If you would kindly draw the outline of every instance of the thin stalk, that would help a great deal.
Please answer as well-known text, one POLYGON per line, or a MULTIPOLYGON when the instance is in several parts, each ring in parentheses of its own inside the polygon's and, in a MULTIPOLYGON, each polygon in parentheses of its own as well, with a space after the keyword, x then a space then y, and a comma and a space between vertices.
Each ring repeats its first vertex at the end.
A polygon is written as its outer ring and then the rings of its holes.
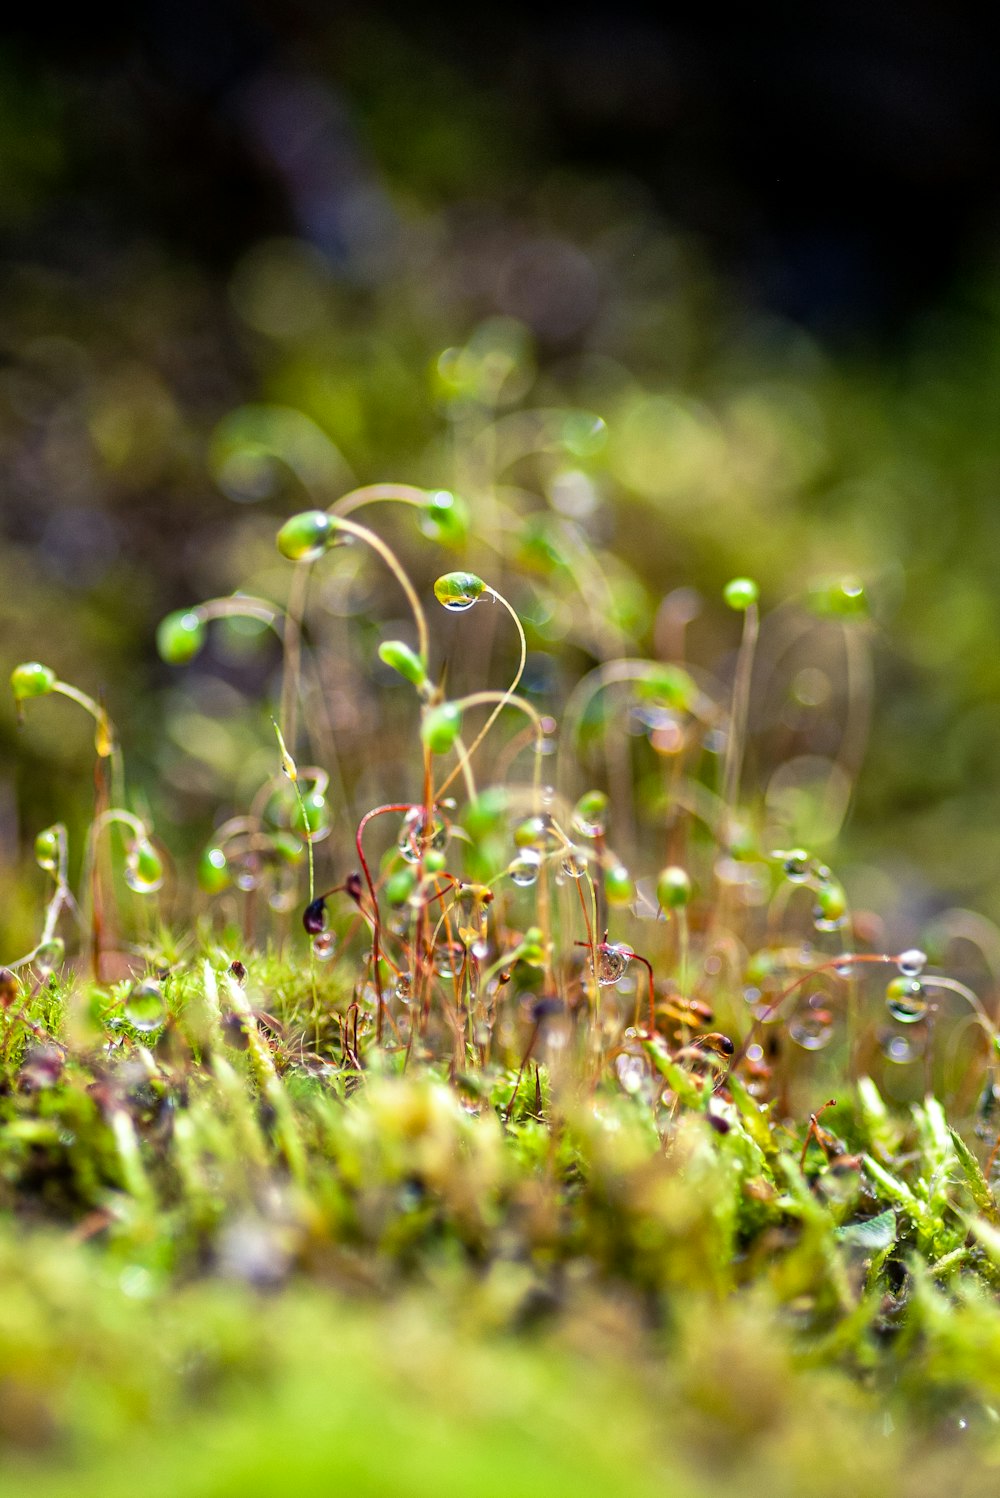
MULTIPOLYGON (((513 679, 505 692, 491 698, 497 705, 460 761, 438 789, 437 798, 441 796, 462 770, 463 764, 468 763, 495 723, 507 702, 511 700, 519 685, 526 665, 527 649, 525 634, 518 615, 506 598, 487 584, 484 591, 503 605, 512 619, 518 634, 519 648, 519 663, 513 679)), ((483 701, 482 695, 476 700, 483 701)))

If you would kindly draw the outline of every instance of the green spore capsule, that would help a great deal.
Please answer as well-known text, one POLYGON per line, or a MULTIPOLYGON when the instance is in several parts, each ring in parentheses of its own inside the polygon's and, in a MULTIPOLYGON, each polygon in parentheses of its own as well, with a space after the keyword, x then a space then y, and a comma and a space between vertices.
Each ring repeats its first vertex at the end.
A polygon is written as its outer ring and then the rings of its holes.
POLYGON ((481 578, 469 572, 458 571, 445 574, 437 579, 434 585, 435 596, 441 605, 452 612, 462 612, 472 607, 485 591, 485 584, 481 578))
POLYGON ((419 525, 424 535, 440 544, 455 546, 461 545, 467 538, 469 526, 469 515, 468 508, 462 499, 449 491, 441 490, 429 493, 426 506, 421 514, 419 525))
POLYGON ((832 880, 822 884, 816 892, 816 905, 814 913, 817 924, 822 923, 822 929, 832 929, 841 923, 846 916, 848 907, 846 894, 839 882, 832 880))
POLYGON ((388 666, 419 688, 426 684, 427 678, 425 667, 419 656, 407 644, 399 640, 382 641, 378 649, 379 658, 388 666))
POLYGON ((49 694, 54 690, 57 680, 56 673, 50 668, 37 662, 19 664, 12 672, 10 680, 15 699, 19 702, 25 699, 49 694))
POLYGON ((604 886, 605 894, 609 904, 616 906, 626 906, 632 903, 635 897, 635 891, 633 881, 626 867, 619 864, 606 869, 604 876, 604 886))
POLYGON ((60 831, 58 826, 53 826, 38 833, 35 840, 34 851, 36 862, 40 868, 48 872, 56 872, 58 868, 60 852, 60 831))
POLYGON ((464 818, 466 829, 473 838, 478 839, 484 837, 498 828, 508 805, 507 791, 502 787, 486 787, 467 807, 464 818))
POLYGON ((657 701, 676 711, 688 713, 697 700, 699 691, 694 680, 684 668, 667 663, 658 666, 636 685, 636 695, 643 699, 657 701))
POLYGON ((162 860, 156 850, 148 839, 139 839, 127 853, 124 875, 126 884, 136 893, 148 894, 156 891, 162 886, 164 875, 162 860))
POLYGON ((424 855, 423 866, 426 874, 439 874, 445 870, 447 861, 446 853, 442 849, 428 848, 424 855))
POLYGON ((195 610, 179 610, 164 617, 156 631, 157 652, 166 663, 174 665, 184 665, 196 657, 204 646, 207 634, 205 622, 195 610))
POLYGON ((606 829, 608 802, 607 796, 599 790, 593 790, 580 797, 573 812, 573 823, 576 830, 582 836, 593 838, 603 835, 606 829))
POLYGON ((922 983, 916 979, 899 976, 889 982, 886 992, 886 1007, 891 1016, 902 1024, 916 1024, 925 1017, 928 1007, 926 991, 922 983))
POLYGON ((212 846, 205 849, 201 856, 198 867, 198 881, 202 890, 209 895, 214 895, 222 892, 230 885, 232 877, 225 851, 216 846, 212 846))
POLYGON ((820 579, 809 588, 808 600, 812 610, 821 616, 844 619, 863 619, 869 616, 869 605, 863 582, 855 576, 820 579))
POLYGON ((327 512, 320 510, 309 510, 295 515, 285 522, 277 534, 277 548, 282 555, 292 561, 314 561, 321 557, 329 545, 334 534, 334 522, 327 512))
POLYGON ((317 789, 313 789, 302 794, 301 804, 298 800, 292 813, 292 825, 298 831, 313 838, 324 832, 328 828, 327 813, 327 803, 325 794, 317 789))
POLYGON ((527 818, 520 822, 514 830, 513 839, 515 846, 520 849, 531 848, 543 848, 549 845, 550 837, 550 824, 544 816, 536 815, 527 818))
POLYGON ((416 883, 416 875, 412 867, 395 870, 386 880, 385 889, 386 899, 390 905, 397 908, 405 905, 413 891, 416 883))
POLYGON ((759 589, 757 584, 754 580, 744 577, 739 577, 731 580, 726 584, 723 590, 723 598, 728 607, 738 612, 744 612, 757 603, 759 596, 759 589))
POLYGON ((453 747, 462 727, 462 709, 455 703, 445 702, 429 709, 425 712, 421 726, 421 739, 432 754, 441 755, 448 753, 453 747))
POLYGON ((681 866, 668 866, 661 871, 657 880, 656 891, 659 904, 663 910, 671 910, 684 907, 689 903, 692 895, 692 885, 687 873, 681 866))
POLYGON ((293 865, 299 862, 303 856, 304 848, 303 843, 292 833, 278 830, 270 835, 271 846, 277 859, 282 863, 288 865, 293 865))

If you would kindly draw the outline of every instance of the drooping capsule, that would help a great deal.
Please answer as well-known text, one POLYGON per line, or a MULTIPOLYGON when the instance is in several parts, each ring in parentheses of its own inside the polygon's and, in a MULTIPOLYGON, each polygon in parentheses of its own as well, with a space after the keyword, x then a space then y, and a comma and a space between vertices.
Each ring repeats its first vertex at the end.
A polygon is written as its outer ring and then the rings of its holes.
POLYGON ((49 694, 54 690, 57 680, 56 673, 50 668, 38 662, 30 662, 17 665, 11 673, 10 682, 15 699, 19 702, 27 698, 49 694))
POLYGON ((432 754, 441 755, 448 753, 453 747, 461 731, 463 715, 461 707, 453 702, 443 702, 425 710, 421 726, 421 739, 432 754))
POLYGON ((284 557, 295 562, 318 560, 329 546, 334 534, 334 522, 327 512, 320 510, 311 510, 298 513, 290 518, 281 527, 277 536, 277 548, 284 557))
POLYGON ((690 902, 692 893, 691 881, 685 869, 675 864, 664 868, 658 876, 656 890, 658 903, 663 910, 672 910, 684 907, 690 902))
POLYGON ((125 883, 136 893, 147 894, 156 892, 162 885, 164 877, 163 863, 155 848, 148 838, 141 838, 134 843, 127 853, 124 874, 125 883))
POLYGON ((423 687, 427 680, 425 665, 415 651, 403 641, 396 639, 384 640, 378 647, 378 656, 383 662, 417 687, 423 687))
POLYGON ((481 578, 469 572, 457 571, 441 575, 434 584, 435 597, 442 606, 453 612, 462 612, 472 607, 485 592, 485 584, 481 578))
POLYGON ((886 1006, 892 1017, 901 1023, 908 1024, 917 1023, 925 1017, 928 1007, 928 1002, 924 985, 916 979, 900 976, 890 981, 886 993, 886 1006))
POLYGON ((63 829, 57 824, 38 833, 35 840, 34 850, 36 862, 41 869, 54 873, 58 870, 61 847, 61 836, 63 829))
POLYGON ((221 847, 211 846, 204 850, 199 861, 198 870, 198 882, 203 891, 211 896, 220 893, 230 886, 232 877, 226 853, 221 847))
POLYGON ((156 642, 159 655, 167 663, 173 665, 184 665, 196 657, 204 646, 207 636, 206 624, 197 611, 189 609, 172 612, 162 619, 156 631, 156 642))

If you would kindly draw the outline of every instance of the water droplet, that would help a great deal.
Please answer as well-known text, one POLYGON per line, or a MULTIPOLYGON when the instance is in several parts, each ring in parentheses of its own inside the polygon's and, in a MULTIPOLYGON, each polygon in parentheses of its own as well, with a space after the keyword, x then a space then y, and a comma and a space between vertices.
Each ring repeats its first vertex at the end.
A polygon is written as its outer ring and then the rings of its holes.
MULTIPOLYGON (((825 1048, 833 1037, 834 1031, 831 1016, 828 1010, 813 1004, 811 1000, 794 1014, 788 1025, 788 1032, 791 1039, 804 1050, 815 1051, 825 1048)), ((823 996, 813 996, 819 998, 821 1003, 825 1003, 823 996)))
POLYGON ((528 887, 536 883, 541 865, 541 856, 532 849, 524 849, 510 864, 507 872, 514 883, 521 887, 528 887))
POLYGON ((487 939, 483 938, 477 938, 471 945, 470 951, 473 957, 478 961, 482 962, 489 956, 489 943, 487 939))
POLYGON ((311 944, 314 957, 320 962, 330 960, 334 954, 336 945, 336 938, 335 933, 328 931, 321 931, 314 936, 311 944))
POLYGON ((597 979, 599 986, 606 987, 618 983, 625 973, 633 954, 630 948, 623 944, 610 944, 604 943, 597 950, 597 979))
POLYGON ((587 870, 587 860, 584 854, 573 846, 566 850, 566 854, 561 864, 561 869, 564 874, 575 880, 581 879, 587 870))
POLYGON ((880 1049, 884 1057, 892 1063, 902 1065, 918 1060, 924 1048, 918 1036, 901 1035, 887 1032, 880 1039, 880 1049))
POLYGON ((445 609, 452 612, 464 612, 473 606, 484 593, 485 585, 481 578, 472 573, 460 572, 452 572, 439 577, 434 585, 435 596, 445 609))
POLYGON ((42 943, 36 948, 31 960, 32 965, 38 977, 42 979, 47 978, 57 967, 61 966, 65 958, 65 945, 61 938, 56 937, 42 943))
POLYGON ((244 892, 250 892, 256 889, 259 883, 259 871, 257 867, 246 862, 237 872, 235 880, 237 887, 244 892))
POLYGON ((924 985, 915 979, 902 976, 891 981, 887 987, 886 998, 886 1006, 891 1016, 901 1023, 912 1024, 919 1022, 926 1014, 928 1006, 924 985))
POLYGON ((642 1058, 636 1054, 622 1053, 615 1058, 615 1070, 618 1081, 625 1092, 634 1095, 640 1091, 646 1078, 646 1067, 642 1058))
POLYGON ((412 975, 407 971, 399 974, 396 980, 394 991, 397 999, 402 1003, 408 1005, 411 1001, 413 993, 412 975))
POLYGON ((136 893, 146 894, 156 892, 163 884, 163 864, 149 840, 138 840, 127 854, 124 872, 125 883, 136 893))
POLYGON ((163 991, 160 985, 150 980, 145 980, 133 988, 126 999, 124 1007, 124 1016, 135 1029, 142 1033, 148 1033, 160 1027, 165 1019, 165 1008, 163 991))
POLYGON ((459 942, 450 942, 446 941, 438 945, 435 951, 435 969, 440 976, 446 978, 455 978, 462 970, 465 959, 465 951, 463 945, 459 942))
POLYGON ((914 948, 900 953, 896 959, 899 972, 904 977, 913 979, 919 977, 927 963, 927 956, 922 950, 914 948))
POLYGON ((401 825, 397 846, 401 856, 409 865, 420 862, 421 852, 430 850, 439 851, 445 848, 447 841, 447 828, 440 818, 433 816, 430 821, 428 834, 424 808, 414 806, 405 816, 401 825))
POLYGON ((808 854, 802 850, 794 850, 784 856, 783 871, 786 878, 793 883, 804 883, 808 877, 810 872, 810 859, 808 854))
POLYGON ((835 963, 834 967, 834 971, 838 977, 845 978, 852 976, 854 969, 854 964, 846 955, 835 963))
POLYGON ((63 829, 57 824, 38 833, 35 842, 35 856, 36 862, 40 868, 48 872, 57 872, 59 859, 60 846, 63 829))

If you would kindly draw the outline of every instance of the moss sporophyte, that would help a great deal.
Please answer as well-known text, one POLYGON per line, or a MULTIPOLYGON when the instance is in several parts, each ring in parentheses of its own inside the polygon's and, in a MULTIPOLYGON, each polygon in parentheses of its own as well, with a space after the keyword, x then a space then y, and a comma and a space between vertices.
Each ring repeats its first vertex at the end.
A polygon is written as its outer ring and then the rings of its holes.
MULTIPOLYGON (((214 826, 198 859, 173 865, 142 801, 129 795, 117 734, 103 705, 37 661, 15 667, 10 682, 20 714, 52 712, 42 699, 71 698, 95 723, 95 807, 77 856, 63 823, 36 831, 34 857, 49 889, 36 939, 0 971, 1 1059, 19 1115, 89 1109, 85 1149, 102 1162, 74 1176, 72 1211, 107 1214, 107 1177, 127 1204, 106 1219, 125 1243, 160 1241, 154 1223, 168 1201, 174 1222, 165 1261, 179 1270, 221 1253, 231 1214, 280 1198, 291 1263, 325 1242, 390 1255, 444 1232, 488 1264, 513 1251, 541 1264, 583 1253, 597 1274, 665 1296, 688 1274, 685 1233, 712 1257, 712 1295, 787 1274, 800 1322, 819 1332, 877 1305, 917 1257, 930 1273, 992 1283, 991 1233, 1000 1232, 990 1181, 999 1124, 996 1017, 972 986, 946 971, 947 944, 888 952, 827 861, 831 810, 841 804, 847 749, 816 779, 818 754, 767 767, 775 735, 755 713, 753 690, 777 660, 755 582, 735 578, 723 599, 741 618, 726 668, 714 675, 693 661, 613 654, 614 629, 579 636, 580 671, 563 681, 546 644, 559 603, 508 565, 521 543, 514 527, 482 567, 437 571, 428 546, 480 551, 469 508, 448 491, 382 484, 293 516, 278 529, 280 599, 237 593, 169 613, 156 634, 161 658, 178 671, 207 669, 212 621, 246 620, 280 642, 256 786, 214 826), (371 728, 354 761, 328 714, 350 684, 371 728), (978 1097, 983 1160, 943 1119, 978 1097), (919 1096, 912 1128, 883 1105, 900 1078, 919 1096), (374 505, 393 506, 392 540, 354 516, 374 505), (881 1245, 854 1271, 865 1233, 881 1245), (398 519, 416 515, 416 556, 398 519), (193 919, 197 938, 170 929, 193 919)), ((861 590, 850 580, 810 594, 795 629, 836 631, 850 662, 865 645, 861 590)), ((62 1148, 43 1129, 38 1149, 62 1148)))

